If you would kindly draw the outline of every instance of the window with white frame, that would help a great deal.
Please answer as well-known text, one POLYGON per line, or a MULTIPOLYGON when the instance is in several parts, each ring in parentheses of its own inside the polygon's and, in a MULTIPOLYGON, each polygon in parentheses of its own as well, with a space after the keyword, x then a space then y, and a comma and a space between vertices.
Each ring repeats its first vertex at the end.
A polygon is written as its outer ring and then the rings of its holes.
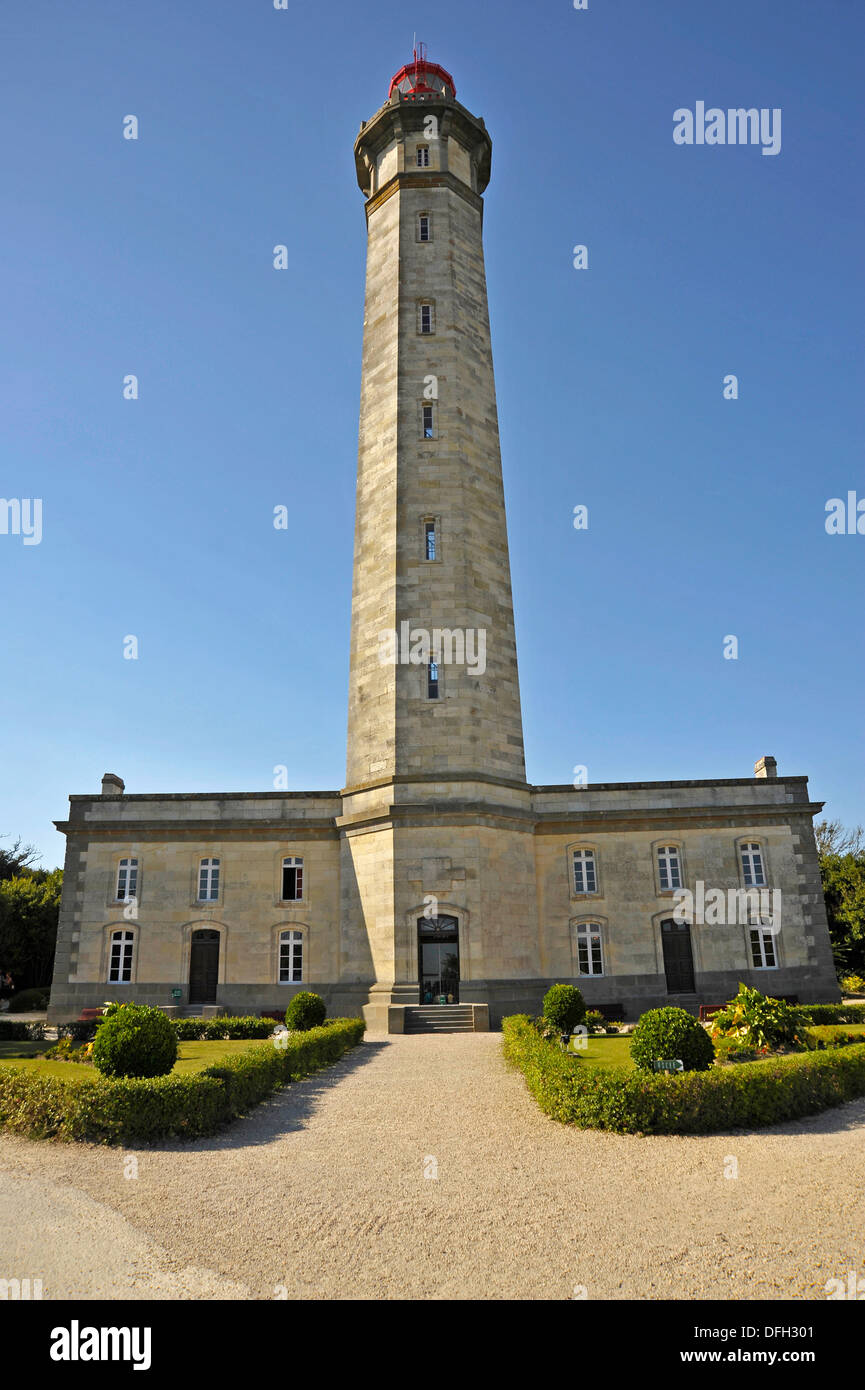
POLYGON ((108 977, 109 983, 127 983, 131 981, 134 943, 134 932, 126 930, 120 930, 112 933, 108 977))
POLYGON ((744 883, 746 887, 757 887, 766 885, 766 880, 762 848, 759 843, 752 842, 741 845, 741 857, 744 883))
POLYGON ((217 901, 219 896, 220 859, 216 858, 204 858, 200 860, 199 871, 198 901, 217 901))
POLYGON ((574 887, 577 894, 592 893, 597 893, 597 880, 595 854, 592 849, 575 850, 573 856, 574 887))
POLYGON ((600 924, 592 922, 579 923, 576 928, 576 934, 578 969, 580 976, 603 975, 603 963, 602 934, 600 924))
POLYGON ((433 305, 429 303, 423 303, 418 306, 419 314, 418 330, 420 334, 424 334, 428 335, 434 333, 434 314, 433 305))
POLYGON ((417 167, 429 167, 430 163, 430 150, 428 146, 418 146, 416 151, 417 167))
POLYGON ((418 240, 422 242, 429 242, 432 240, 431 229, 431 218, 429 214, 419 214, 417 226, 418 228, 418 240))
POLYGON ((118 866, 116 894, 116 901, 129 901, 136 898, 137 894, 138 864, 138 858, 124 858, 119 861, 118 866))
POLYGON ((759 923, 751 926, 749 930, 753 967, 757 969, 770 969, 777 968, 777 959, 775 935, 771 928, 771 924, 762 919, 759 923))
POLYGON ((681 864, 679 849, 674 846, 667 846, 657 849, 660 888, 663 892, 677 889, 682 887, 681 864))
POLYGON ((423 438, 429 439, 434 437, 434 409, 432 404, 423 404, 422 409, 422 428, 423 438))
POLYGON ((303 858, 289 856, 284 858, 282 862, 282 901, 294 901, 303 899, 303 858))
POLYGON ((279 983, 285 983, 301 982, 303 978, 303 934, 296 930, 287 930, 280 933, 279 944, 279 983))

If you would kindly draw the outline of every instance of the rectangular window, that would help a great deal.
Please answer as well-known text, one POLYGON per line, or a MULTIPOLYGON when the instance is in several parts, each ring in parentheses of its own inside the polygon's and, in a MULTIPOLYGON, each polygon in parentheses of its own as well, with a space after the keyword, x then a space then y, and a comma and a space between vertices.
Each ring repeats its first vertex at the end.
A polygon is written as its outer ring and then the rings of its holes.
POLYGON ((137 889, 138 858, 124 858, 119 861, 116 896, 116 901, 130 901, 136 897, 137 889))
POLYGON ((439 699, 439 676, 438 663, 434 662, 430 662, 428 666, 428 685, 427 694, 429 699, 439 699))
POLYGON ((217 901, 219 896, 219 886, 220 860, 216 858, 205 858, 200 861, 198 899, 200 901, 217 901))
POLYGON ((434 521, 425 522, 425 558, 429 561, 433 561, 437 558, 436 551, 436 525, 434 521))
POLYGON ((418 167, 429 167, 430 161, 430 151, 428 146, 418 146, 416 153, 418 167))
POLYGON ((295 857, 285 857, 282 864, 282 901, 302 900, 303 895, 303 859, 295 857))
POLYGON ((108 979, 110 983, 127 983, 131 981, 134 934, 130 931, 118 931, 111 934, 111 950, 108 979))
POLYGON ((420 330, 421 334, 431 334, 433 331, 433 309, 431 304, 422 304, 420 307, 420 330))
POLYGON ((668 891, 677 889, 682 886, 679 853, 677 847, 663 847, 658 849, 659 878, 661 891, 668 891))
POLYGON ((429 214, 421 214, 418 219, 418 239, 422 242, 427 242, 431 241, 431 220, 429 214))
POLYGON ((573 860, 575 892, 579 894, 597 892, 597 885, 596 868, 594 850, 575 850, 573 860))
POLYGON ((578 965, 580 975, 603 975, 603 962, 600 925, 596 923, 585 923, 578 926, 577 931, 578 965))
POLYGON ((746 887, 757 887, 766 885, 766 880, 760 843, 749 843, 741 846, 741 852, 744 883, 746 887))
POLYGON ((432 404, 424 404, 422 407, 423 438, 434 438, 434 412, 432 404))
POLYGON ((279 983, 303 982, 303 940, 301 932, 289 930, 280 933, 279 966, 279 983))
POLYGON ((766 969, 777 968, 777 964, 774 937, 772 932, 762 927, 750 929, 750 935, 753 966, 757 969, 766 969))

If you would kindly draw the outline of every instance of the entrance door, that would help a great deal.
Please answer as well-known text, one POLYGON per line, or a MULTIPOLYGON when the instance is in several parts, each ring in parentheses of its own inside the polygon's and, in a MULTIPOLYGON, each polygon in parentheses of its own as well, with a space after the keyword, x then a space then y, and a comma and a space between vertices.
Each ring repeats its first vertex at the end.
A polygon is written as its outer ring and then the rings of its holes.
POLYGON ((688 923, 680 923, 673 920, 667 920, 662 923, 662 937, 664 965, 668 994, 694 993, 695 982, 690 930, 688 923))
POLYGON ((219 932, 209 929, 202 929, 192 932, 190 959, 189 1003, 216 1003, 219 963, 219 932))
POLYGON ((435 918, 418 918, 419 991, 421 1004, 459 1003, 459 939, 457 918, 450 916, 442 916, 435 918))

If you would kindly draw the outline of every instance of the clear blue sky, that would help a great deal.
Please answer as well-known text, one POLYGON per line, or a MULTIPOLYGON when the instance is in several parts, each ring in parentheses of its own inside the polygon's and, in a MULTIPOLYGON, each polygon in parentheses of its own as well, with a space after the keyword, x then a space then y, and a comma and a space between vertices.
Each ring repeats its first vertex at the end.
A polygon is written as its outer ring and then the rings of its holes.
POLYGON ((865 485, 861 454, 864 7, 850 0, 730 0, 721 7, 685 0, 526 4, 447 0, 413 10, 395 0, 272 8, 272 0, 57 4, 7 0, 0 18, 3 209, 0 496, 43 498, 42 544, 0 535, 2 634, 0 830, 35 841, 48 865, 62 861, 62 838, 51 828, 71 793, 98 792, 104 770, 124 776, 129 793, 270 789, 274 764, 287 764, 295 790, 343 785, 365 231, 351 148, 360 123, 379 107, 417 32, 493 135, 493 177, 486 197, 485 240, 530 781, 566 784, 581 763, 593 781, 749 776, 757 756, 774 753, 782 773, 809 774, 812 796, 848 823, 862 818, 862 536, 827 536, 824 503, 865 485), (673 144, 673 111, 696 104, 782 109, 782 151, 673 144), (122 400, 124 374, 139 375, 140 400, 122 400), (274 244, 289 246, 291 269, 272 269, 274 244), (289 531, 273 530, 272 508, 290 505, 289 531), (589 270, 572 269, 574 244, 589 245, 589 270), (139 116, 139 141, 122 139, 124 115, 139 116), (739 401, 722 399, 725 374, 739 376, 739 401), (739 636, 739 660, 723 660, 724 635, 739 636), (589 531, 572 528, 577 503, 590 507, 589 531), (122 659, 124 635, 139 637, 139 660, 122 659))

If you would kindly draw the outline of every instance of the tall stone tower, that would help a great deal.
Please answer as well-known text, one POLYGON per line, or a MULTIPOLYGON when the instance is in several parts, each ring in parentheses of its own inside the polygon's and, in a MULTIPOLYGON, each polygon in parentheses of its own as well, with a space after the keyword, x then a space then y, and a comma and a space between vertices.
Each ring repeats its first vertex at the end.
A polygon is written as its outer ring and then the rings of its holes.
MULTIPOLYGON (((355 144, 358 181, 365 196, 368 243, 359 440, 343 867, 343 966, 369 978, 370 965, 382 1001, 416 1003, 421 985, 417 916, 446 916, 459 938, 460 997, 472 994, 472 946, 480 962, 480 937, 502 930, 516 904, 530 919, 535 896, 528 810, 506 526, 482 240, 483 194, 490 176, 491 144, 484 122, 458 103, 451 74, 419 55, 393 78, 387 102, 362 127, 355 144), (483 850, 484 830, 495 826, 496 849, 483 850), (502 829, 512 830, 517 842, 503 851, 502 829)), ((526 957, 534 958, 537 928, 527 919, 526 957)), ((495 950, 481 953, 487 968, 495 950)))

